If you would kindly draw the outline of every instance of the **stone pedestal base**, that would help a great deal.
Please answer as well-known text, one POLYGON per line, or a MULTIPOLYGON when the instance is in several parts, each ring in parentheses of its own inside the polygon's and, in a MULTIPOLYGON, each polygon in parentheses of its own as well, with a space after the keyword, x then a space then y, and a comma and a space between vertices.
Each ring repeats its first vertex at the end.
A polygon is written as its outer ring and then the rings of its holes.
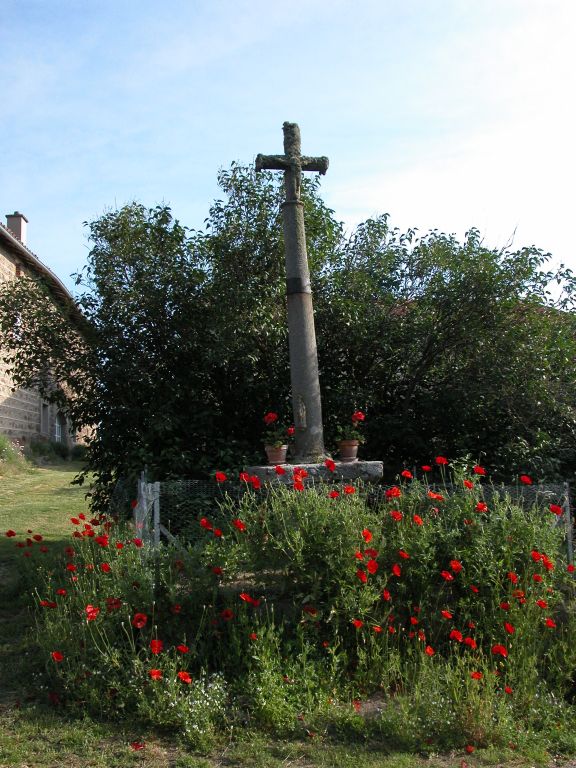
POLYGON ((308 475, 303 481, 305 485, 312 485, 318 483, 338 483, 360 479, 364 482, 377 482, 383 477, 383 461, 367 461, 359 460, 351 463, 335 462, 335 470, 331 471, 322 463, 305 463, 297 465, 287 464, 278 465, 285 469, 285 474, 277 474, 274 466, 252 466, 245 469, 247 473, 258 477, 262 483, 277 483, 291 486, 293 482, 293 471, 296 466, 307 471, 308 475))

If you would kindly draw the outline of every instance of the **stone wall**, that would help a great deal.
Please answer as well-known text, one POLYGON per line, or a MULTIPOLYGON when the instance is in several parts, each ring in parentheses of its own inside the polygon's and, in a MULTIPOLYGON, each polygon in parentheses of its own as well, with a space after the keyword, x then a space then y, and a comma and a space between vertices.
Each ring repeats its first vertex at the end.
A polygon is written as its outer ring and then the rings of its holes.
MULTIPOLYGON (((58 415, 56 406, 45 404, 36 390, 13 389, 13 383, 8 373, 6 364, 0 361, 0 433, 8 436, 11 440, 26 444, 35 439, 54 440, 57 436, 57 423, 58 415)), ((0 232, 0 282, 16 279, 20 275, 26 275, 27 270, 2 240, 0 232)), ((62 437, 61 441, 67 444, 74 442, 65 427, 60 430, 62 437)))

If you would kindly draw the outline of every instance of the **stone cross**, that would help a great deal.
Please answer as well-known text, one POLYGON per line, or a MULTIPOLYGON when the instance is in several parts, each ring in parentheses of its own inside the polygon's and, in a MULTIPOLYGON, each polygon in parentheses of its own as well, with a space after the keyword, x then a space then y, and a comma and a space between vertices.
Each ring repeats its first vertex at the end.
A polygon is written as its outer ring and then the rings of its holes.
POLYGON ((301 155, 300 131, 297 124, 285 122, 283 126, 284 138, 284 155, 258 155, 256 159, 256 171, 267 169, 284 171, 285 200, 282 205, 285 248, 288 324, 292 397, 295 431, 295 463, 314 463, 325 459, 317 351, 310 281, 307 257, 304 225, 303 204, 300 199, 301 171, 312 171, 326 174, 329 162, 327 157, 307 157, 301 155))

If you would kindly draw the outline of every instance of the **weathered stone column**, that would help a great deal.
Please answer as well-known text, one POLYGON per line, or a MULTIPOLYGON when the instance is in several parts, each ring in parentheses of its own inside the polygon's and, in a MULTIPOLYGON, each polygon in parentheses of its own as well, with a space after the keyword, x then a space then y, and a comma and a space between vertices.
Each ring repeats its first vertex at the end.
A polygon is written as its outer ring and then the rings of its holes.
POLYGON ((314 171, 324 174, 329 166, 327 157, 312 158, 301 156, 300 130, 296 124, 286 122, 283 126, 285 155, 268 156, 258 155, 256 159, 256 170, 268 169, 283 170, 286 198, 282 205, 286 263, 286 274, 291 383, 294 420, 295 428, 296 464, 319 461, 325 458, 317 351, 311 289, 306 248, 303 207, 300 197, 301 171, 314 171))

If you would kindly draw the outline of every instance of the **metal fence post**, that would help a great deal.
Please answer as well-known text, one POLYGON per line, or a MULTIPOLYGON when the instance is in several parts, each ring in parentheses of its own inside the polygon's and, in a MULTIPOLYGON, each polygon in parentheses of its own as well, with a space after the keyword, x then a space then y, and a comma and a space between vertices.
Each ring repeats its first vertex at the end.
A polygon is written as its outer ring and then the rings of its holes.
POLYGON ((156 549, 159 547, 160 541, 160 482, 155 482, 153 485, 153 544, 156 549))
POLYGON ((568 482, 564 482, 564 499, 563 506, 566 530, 567 555, 568 563, 573 564, 574 553, 573 548, 573 525, 570 500, 570 487, 568 482))

